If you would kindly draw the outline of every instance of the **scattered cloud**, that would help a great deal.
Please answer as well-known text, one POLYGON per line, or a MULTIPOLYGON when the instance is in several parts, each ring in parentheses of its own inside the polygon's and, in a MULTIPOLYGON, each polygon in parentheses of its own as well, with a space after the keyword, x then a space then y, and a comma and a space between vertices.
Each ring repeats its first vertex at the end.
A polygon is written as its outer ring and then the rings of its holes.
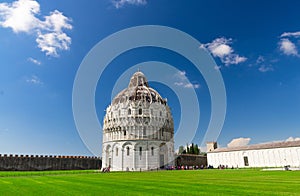
POLYGON ((112 5, 113 3, 114 7, 118 9, 121 8, 127 4, 130 5, 145 5, 147 4, 147 0, 112 0, 112 5))
POLYGON ((175 82, 174 84, 177 86, 183 86, 185 84, 182 82, 175 82))
POLYGON ((273 65, 268 62, 265 57, 260 55, 257 59, 255 63, 256 66, 258 66, 258 70, 261 72, 265 72, 274 71, 273 65))
POLYGON ((195 89, 200 88, 200 85, 198 84, 194 84, 188 83, 184 85, 184 88, 197 88, 195 89))
POLYGON ((298 42, 300 41, 296 38, 299 38, 300 36, 300 31, 296 32, 286 32, 282 33, 280 37, 280 41, 278 42, 279 48, 280 51, 284 53, 283 54, 287 55, 296 56, 300 57, 296 44, 298 40, 298 42))
POLYGON ((279 47, 280 51, 282 51, 284 54, 289 55, 297 56, 298 55, 298 51, 295 44, 288 39, 286 38, 282 38, 284 39, 281 39, 279 43, 279 47))
POLYGON ((260 64, 265 62, 265 57, 261 55, 257 58, 256 63, 256 64, 260 64))
POLYGON ((4 28, 11 28, 14 33, 25 33, 32 34, 37 37, 35 38, 39 48, 49 56, 58 56, 58 50, 68 50, 70 46, 71 42, 71 38, 64 32, 65 29, 72 30, 71 19, 63 15, 63 13, 56 10, 52 12, 47 16, 43 16, 44 20, 39 19, 37 16, 41 16, 40 10, 40 6, 38 2, 34 0, 18 0, 11 3, 0 3, 0 25, 4 28))
POLYGON ((220 70, 221 68, 222 67, 217 65, 213 67, 215 68, 213 69, 217 70, 220 70))
POLYGON ((173 83, 177 86, 179 86, 185 88, 196 88, 194 89, 200 88, 200 84, 196 83, 193 84, 189 82, 188 77, 187 79, 186 72, 184 71, 178 71, 174 76, 177 80, 177 81, 173 83))
POLYGON ((43 85, 43 83, 40 79, 40 78, 35 75, 30 76, 32 77, 26 79, 26 82, 34 85, 43 85))
POLYGON ((210 43, 200 45, 201 48, 205 48, 209 50, 209 52, 215 57, 219 57, 223 64, 224 62, 225 66, 228 66, 234 64, 238 64, 243 62, 247 60, 247 58, 234 53, 234 50, 231 45, 232 44, 232 40, 231 38, 227 39, 223 37, 222 37, 214 40, 210 43))
POLYGON ((288 137, 290 138, 286 139, 287 143, 289 141, 300 141, 300 138, 298 137, 296 138, 292 137, 288 137))
POLYGON ((300 37, 300 31, 296 32, 283 32, 285 33, 281 34, 281 37, 297 37, 295 38, 300 37))
POLYGON ((30 56, 27 60, 30 62, 31 62, 37 65, 41 65, 42 64, 41 61, 38 60, 31 57, 30 56))
POLYGON ((0 6, 0 14, 1 20, 0 25, 4 27, 5 28, 11 28, 15 33, 22 32, 30 32, 38 26, 39 20, 34 16, 40 13, 40 6, 38 2, 31 0, 20 0, 12 3, 1 3, 0 6))
POLYGON ((272 65, 270 64, 263 64, 257 69, 261 72, 265 72, 274 71, 274 69, 272 65))
POLYGON ((234 147, 247 146, 248 145, 251 139, 252 138, 237 138, 233 139, 229 144, 228 142, 227 147, 232 148, 230 147, 234 147))
POLYGON ((176 77, 181 80, 187 80, 186 72, 184 71, 179 71, 175 74, 175 78, 176 77))

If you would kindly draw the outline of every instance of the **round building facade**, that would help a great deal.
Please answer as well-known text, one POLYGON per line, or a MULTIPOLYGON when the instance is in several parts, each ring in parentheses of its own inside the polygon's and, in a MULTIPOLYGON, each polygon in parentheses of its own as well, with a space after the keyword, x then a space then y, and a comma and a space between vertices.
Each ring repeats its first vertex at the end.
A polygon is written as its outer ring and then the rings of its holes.
POLYGON ((142 72, 138 71, 131 78, 128 87, 120 92, 113 100, 111 104, 107 107, 103 125, 103 138, 102 167, 109 167, 114 171, 136 171, 163 168, 169 165, 173 165, 174 155, 174 127, 173 120, 170 109, 167 104, 167 101, 160 96, 159 93, 149 86, 146 77, 142 72))

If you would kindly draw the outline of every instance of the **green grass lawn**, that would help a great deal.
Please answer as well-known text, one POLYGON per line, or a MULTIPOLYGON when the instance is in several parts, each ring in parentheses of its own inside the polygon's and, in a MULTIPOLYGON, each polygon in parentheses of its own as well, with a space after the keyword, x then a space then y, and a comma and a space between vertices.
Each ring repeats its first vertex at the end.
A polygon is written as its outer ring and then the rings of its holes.
POLYGON ((239 169, 240 170, 208 170, 186 171, 170 171, 136 172, 120 172, 102 173, 91 171, 58 171, 36 172, 0 172, 0 194, 3 195, 94 195, 300 195, 300 171, 267 171, 239 169))

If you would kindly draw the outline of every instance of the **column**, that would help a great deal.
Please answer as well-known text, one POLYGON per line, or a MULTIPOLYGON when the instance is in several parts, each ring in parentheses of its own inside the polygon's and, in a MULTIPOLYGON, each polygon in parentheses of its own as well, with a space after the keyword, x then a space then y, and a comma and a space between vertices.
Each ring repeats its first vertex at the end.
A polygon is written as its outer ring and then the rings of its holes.
POLYGON ((132 151, 133 159, 133 165, 134 171, 136 169, 135 162, 135 146, 134 148, 135 144, 134 142, 133 147, 133 151, 132 149, 133 153, 132 151))
POLYGON ((149 151, 148 145, 148 141, 147 139, 146 154, 145 152, 146 160, 146 170, 150 169, 149 168, 148 161, 148 149, 149 151))

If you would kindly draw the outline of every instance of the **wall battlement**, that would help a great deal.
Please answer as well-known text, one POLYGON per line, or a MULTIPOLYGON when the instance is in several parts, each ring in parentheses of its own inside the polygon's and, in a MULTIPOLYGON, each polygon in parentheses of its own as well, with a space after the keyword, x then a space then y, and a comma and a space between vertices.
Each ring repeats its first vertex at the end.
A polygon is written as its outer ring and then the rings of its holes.
POLYGON ((0 171, 32 171, 55 170, 74 170, 97 169, 101 169, 102 161, 100 157, 90 156, 73 156, 51 155, 26 155, 0 154, 0 171))

